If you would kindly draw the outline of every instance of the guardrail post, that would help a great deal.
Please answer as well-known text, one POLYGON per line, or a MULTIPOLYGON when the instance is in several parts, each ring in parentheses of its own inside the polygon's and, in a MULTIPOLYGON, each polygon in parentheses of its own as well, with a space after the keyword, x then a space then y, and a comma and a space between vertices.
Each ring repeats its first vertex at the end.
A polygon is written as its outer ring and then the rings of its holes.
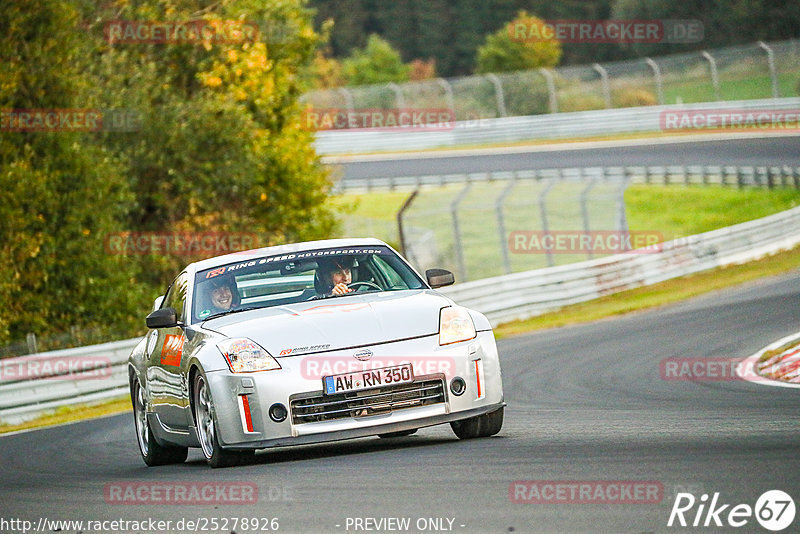
MULTIPOLYGON (((543 233, 543 240, 550 234, 546 206, 546 197, 552 187, 556 184, 556 180, 550 180, 540 195, 538 201, 543 233)), ((552 267, 554 264, 553 254, 551 250, 546 247, 546 255, 548 266, 552 267)))
POLYGON ((397 222, 400 242, 401 254, 407 257, 408 250, 404 232, 403 221, 403 215, 410 207, 420 190, 417 187, 406 199, 397 214, 397 222))
POLYGON ((463 244, 461 239, 461 235, 458 216, 458 209, 459 205, 471 188, 472 184, 470 181, 458 194, 451 204, 450 208, 453 226, 455 251, 456 251, 456 258, 462 281, 468 281, 467 274, 466 265, 463 252, 463 244))
POLYGON ((539 71, 545 78, 547 84, 549 96, 549 104, 551 113, 558 113, 558 105, 556 92, 553 74, 551 73, 549 69, 544 68, 540 68, 539 71))
POLYGON ((497 115, 500 117, 506 117, 507 113, 505 105, 503 88, 502 87, 502 83, 498 76, 492 73, 490 73, 485 76, 494 85, 495 91, 495 97, 497 109, 497 115))
MULTIPOLYGON (((590 219, 589 218, 587 202, 589 192, 596 185, 596 179, 592 178, 584 189, 580 192, 580 203, 583 228, 584 231, 587 236, 591 235, 590 219)), ((588 247, 588 259, 593 259, 592 247, 588 247)))
POLYGON ((715 97, 717 101, 721 101, 718 73, 715 59, 707 51, 703 51, 702 55, 709 63, 712 83, 714 88, 715 97))
POLYGON ((774 58, 774 54, 772 49, 763 41, 759 41, 759 47, 766 51, 772 86, 772 97, 776 99, 780 97, 779 93, 779 89, 774 58))
POLYGON ((402 109, 406 107, 404 97, 402 93, 402 89, 394 82, 387 83, 387 87, 392 90, 395 94, 395 103, 397 109, 402 109))
POLYGON ((660 68, 654 60, 650 58, 645 58, 646 64, 652 69, 655 81, 656 86, 657 100, 659 105, 664 105, 663 94, 662 78, 660 68))
POLYGON ((611 109, 611 96, 610 85, 607 70, 598 63, 594 63, 592 67, 595 71, 599 73, 601 80, 602 85, 605 104, 606 109, 611 109))
POLYGON ((508 237, 505 226, 503 208, 504 202, 510 192, 516 185, 517 176, 516 172, 512 172, 512 179, 506 186, 498 197, 495 203, 495 208, 501 247, 501 251, 503 259, 504 269, 506 274, 510 274, 511 270, 510 257, 508 247, 508 237))

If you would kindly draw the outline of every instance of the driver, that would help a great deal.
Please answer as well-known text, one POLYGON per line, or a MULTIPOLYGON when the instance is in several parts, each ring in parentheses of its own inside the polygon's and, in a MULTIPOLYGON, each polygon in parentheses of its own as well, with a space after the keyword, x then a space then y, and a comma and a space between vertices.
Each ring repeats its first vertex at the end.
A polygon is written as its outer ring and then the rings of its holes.
POLYGON ((327 258, 323 260, 318 260, 318 266, 317 273, 322 284, 322 293, 327 296, 337 296, 346 294, 355 291, 347 286, 352 282, 352 269, 357 265, 353 257, 346 256, 335 258, 327 258))

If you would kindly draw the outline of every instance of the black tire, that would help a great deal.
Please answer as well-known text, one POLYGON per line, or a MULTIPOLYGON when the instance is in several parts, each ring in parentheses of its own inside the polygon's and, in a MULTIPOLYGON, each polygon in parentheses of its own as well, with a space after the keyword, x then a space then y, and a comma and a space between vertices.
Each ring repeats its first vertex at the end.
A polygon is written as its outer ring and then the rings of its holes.
POLYGON ((201 372, 196 374, 192 391, 192 407, 196 428, 202 451, 209 465, 213 468, 229 467, 244 464, 254 457, 255 450, 235 451, 222 448, 219 443, 216 428, 216 419, 211 394, 204 377, 201 372))
POLYGON ((458 421, 451 422, 451 427, 456 436, 460 439, 470 439, 482 437, 488 437, 497 434, 502 428, 504 413, 504 408, 501 408, 493 412, 458 421))
POLYGON ((392 438, 403 437, 411 435, 417 432, 418 429, 407 430, 380 434, 378 436, 385 439, 392 438))
POLYGON ((150 467, 170 464, 183 463, 188 455, 188 447, 160 445, 155 439, 146 417, 146 409, 144 401, 144 392, 138 380, 133 377, 131 385, 131 392, 134 420, 140 453, 145 464, 150 467))

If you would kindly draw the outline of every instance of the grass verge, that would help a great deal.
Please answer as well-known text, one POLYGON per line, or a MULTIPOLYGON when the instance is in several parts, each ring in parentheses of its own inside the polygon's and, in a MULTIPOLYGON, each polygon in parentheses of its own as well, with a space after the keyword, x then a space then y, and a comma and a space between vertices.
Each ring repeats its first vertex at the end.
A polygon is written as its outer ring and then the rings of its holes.
POLYGON ((109 415, 131 411, 131 401, 129 396, 123 396, 102 402, 82 404, 58 408, 51 413, 45 414, 35 419, 17 424, 0 424, 0 434, 62 424, 109 415))
POLYGON ((744 264, 727 266, 667 281, 650 286, 633 289, 586 302, 568 306, 558 310, 525 320, 509 322, 498 326, 494 331, 498 338, 516 335, 538 330, 587 322, 637 311, 655 308, 721 289, 730 287, 761 278, 783 274, 800 268, 800 247, 744 264))

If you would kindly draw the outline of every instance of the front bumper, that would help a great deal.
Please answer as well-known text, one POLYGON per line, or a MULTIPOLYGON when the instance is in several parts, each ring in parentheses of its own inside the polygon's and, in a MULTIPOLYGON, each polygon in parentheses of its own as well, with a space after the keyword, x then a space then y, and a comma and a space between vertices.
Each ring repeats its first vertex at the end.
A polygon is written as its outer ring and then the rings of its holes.
MULTIPOLYGON (((322 420, 318 418, 304 419, 295 416, 292 402, 312 398, 323 401, 333 398, 323 395, 322 376, 351 371, 365 364, 354 359, 355 349, 279 358, 282 370, 236 374, 227 371, 207 372, 206 377, 211 390, 215 407, 218 437, 222 446, 228 448, 261 448, 338 440, 414 429, 459 420, 494 411, 504 406, 501 373, 495 342, 492 331, 480 331, 475 339, 441 347, 436 335, 368 347, 373 353, 372 359, 367 363, 371 368, 388 367, 408 362, 414 366, 415 382, 440 383, 441 397, 430 403, 402 401, 389 408, 383 403, 380 410, 346 410, 336 418, 322 420), (283 405, 289 412, 285 420, 277 422, 269 417, 269 408, 277 403, 283 405), (466 388, 462 395, 454 395, 449 386, 457 376, 464 380, 466 388)), ((361 394, 370 396, 367 389, 361 394)))

